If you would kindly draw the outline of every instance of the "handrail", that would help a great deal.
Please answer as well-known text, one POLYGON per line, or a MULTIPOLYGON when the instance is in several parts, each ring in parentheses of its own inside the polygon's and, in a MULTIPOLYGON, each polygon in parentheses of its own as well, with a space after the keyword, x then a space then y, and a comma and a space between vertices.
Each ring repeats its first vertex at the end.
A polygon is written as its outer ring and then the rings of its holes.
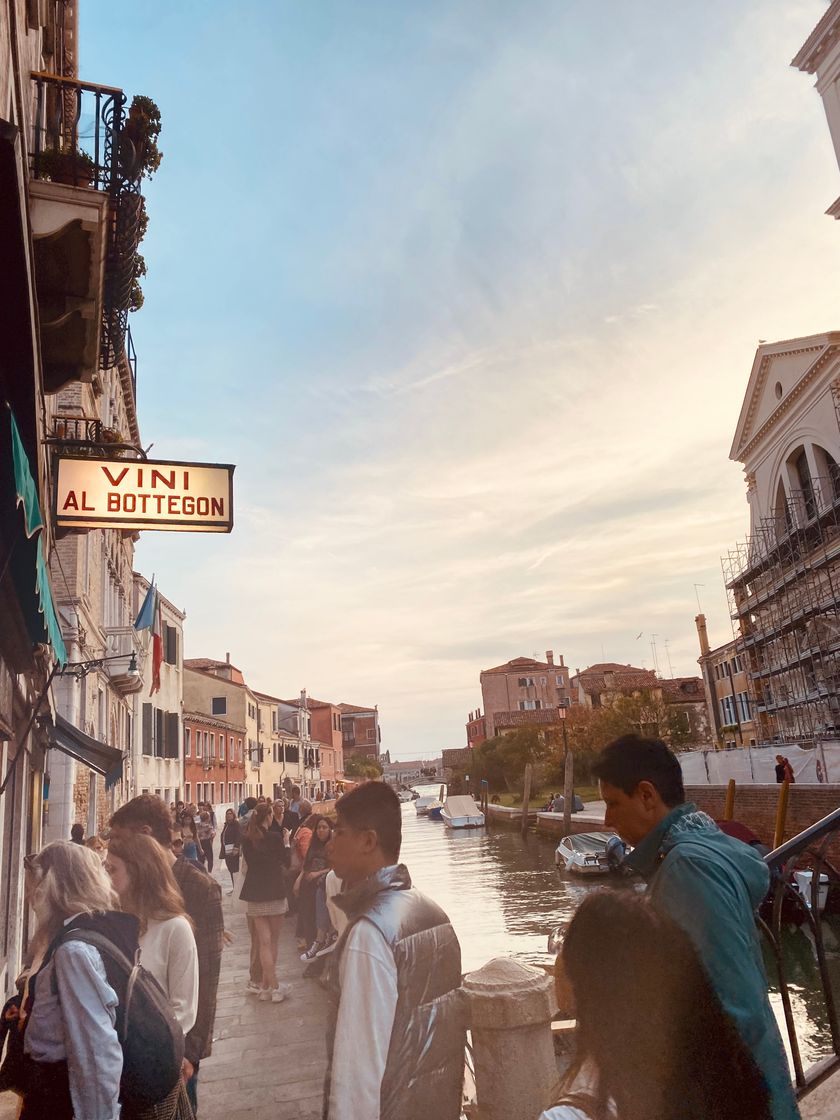
POLYGON ((55 83, 72 86, 90 92, 100 91, 115 94, 123 94, 123 90, 118 87, 112 87, 98 83, 90 83, 67 76, 54 74, 49 72, 37 71, 31 71, 30 76, 34 79, 44 79, 55 83))
POLYGON ((840 872, 827 857, 827 849, 832 842, 840 840, 840 809, 837 809, 779 846, 764 858, 772 876, 770 892, 756 920, 773 953, 778 973, 779 990, 792 1059, 797 1095, 803 1096, 840 1067, 840 1009, 837 1004, 826 951, 823 927, 823 906, 831 892, 840 892, 840 872), (817 974, 824 1003, 831 1043, 831 1053, 815 1062, 806 1070, 804 1066, 791 1001, 791 970, 785 954, 785 929, 792 921, 803 925, 812 938, 817 974), (811 872, 808 890, 793 875, 804 870, 811 872))

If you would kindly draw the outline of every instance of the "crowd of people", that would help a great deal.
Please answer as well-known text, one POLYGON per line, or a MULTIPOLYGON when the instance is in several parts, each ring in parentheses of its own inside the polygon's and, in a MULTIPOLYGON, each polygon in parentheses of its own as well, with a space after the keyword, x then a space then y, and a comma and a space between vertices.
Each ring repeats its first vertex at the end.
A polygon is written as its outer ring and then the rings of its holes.
MULTIPOLYGON (((220 881, 227 880, 245 908, 251 940, 250 971, 244 994, 283 1003, 289 988, 278 981, 278 949, 283 922, 293 921, 305 976, 320 975, 332 994, 324 1107, 326 1120, 390 1120, 436 1112, 445 1120, 460 1116, 465 1031, 459 941, 446 913, 414 887, 400 857, 402 818, 398 796, 381 782, 366 782, 339 799, 333 814, 317 814, 295 787, 287 800, 247 799, 219 822, 211 805, 167 805, 146 794, 115 811, 101 851, 81 837, 48 845, 26 861, 27 884, 36 926, 18 998, 2 1014, 9 1036, 0 1084, 22 1093, 22 1117, 185 1120, 197 1113, 199 1063, 209 1055, 223 940, 220 881), (125 980, 113 962, 138 957, 153 978, 177 1047, 173 1077, 159 1100, 147 1101, 126 1083, 125 980), (214 844, 221 866, 213 878, 214 844)), ((663 743, 629 735, 605 748, 595 768, 606 807, 605 823, 634 849, 626 861, 649 884, 646 892, 612 889, 588 893, 569 925, 556 964, 557 1004, 577 1020, 577 1055, 545 1120, 795 1120, 799 1113, 769 996, 753 914, 769 887, 766 864, 752 848, 726 835, 685 799, 679 762, 663 743)))

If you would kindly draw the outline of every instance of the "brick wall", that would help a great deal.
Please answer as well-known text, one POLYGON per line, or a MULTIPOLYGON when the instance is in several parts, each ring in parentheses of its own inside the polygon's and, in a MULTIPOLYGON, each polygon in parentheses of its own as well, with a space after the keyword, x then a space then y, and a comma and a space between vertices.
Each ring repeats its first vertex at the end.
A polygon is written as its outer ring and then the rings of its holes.
MULTIPOLYGON (((789 839, 833 811, 840 807, 840 784, 826 785, 794 785, 790 787, 784 839, 789 839)), ((743 823, 758 835, 763 842, 772 846, 780 787, 775 785, 744 785, 736 787, 734 818, 743 823)), ((720 819, 723 814, 726 792, 726 786, 690 786, 686 788, 686 798, 715 819, 720 819)))

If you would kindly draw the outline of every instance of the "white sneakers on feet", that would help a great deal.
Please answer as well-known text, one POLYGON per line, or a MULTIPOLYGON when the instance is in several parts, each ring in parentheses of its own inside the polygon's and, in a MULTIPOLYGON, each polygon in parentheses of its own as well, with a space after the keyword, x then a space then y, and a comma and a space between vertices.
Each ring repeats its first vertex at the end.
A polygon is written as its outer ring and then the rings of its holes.
POLYGON ((270 1001, 274 1003, 278 1003, 282 1002, 290 995, 292 990, 290 985, 279 984, 276 988, 265 988, 259 989, 259 994, 258 998, 262 1001, 270 1001))
POLYGON ((259 995, 261 991, 260 985, 254 982, 249 979, 246 985, 245 990, 246 994, 251 995, 259 995))

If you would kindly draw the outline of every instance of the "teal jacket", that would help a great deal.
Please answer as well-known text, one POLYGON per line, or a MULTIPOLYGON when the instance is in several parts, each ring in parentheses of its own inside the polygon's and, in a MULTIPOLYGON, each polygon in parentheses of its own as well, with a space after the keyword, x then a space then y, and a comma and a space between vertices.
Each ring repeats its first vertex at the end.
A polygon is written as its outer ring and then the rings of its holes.
POLYGON ((795 1120, 799 1115, 785 1052, 768 996, 768 987, 754 914, 769 888, 769 870, 761 857, 747 845, 723 833, 709 816, 690 803, 675 807, 624 861, 648 879, 651 899, 655 906, 669 915, 690 935, 725 1010, 732 1017, 767 1081, 774 1120, 795 1120))

